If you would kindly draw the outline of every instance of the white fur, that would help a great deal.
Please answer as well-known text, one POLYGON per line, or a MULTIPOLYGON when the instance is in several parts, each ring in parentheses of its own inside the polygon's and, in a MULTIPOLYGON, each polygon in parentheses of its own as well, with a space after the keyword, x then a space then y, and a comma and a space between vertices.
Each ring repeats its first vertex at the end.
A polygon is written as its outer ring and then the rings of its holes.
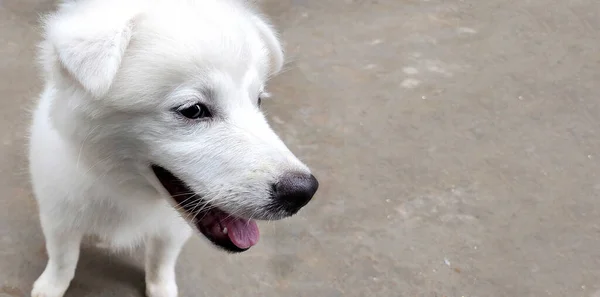
POLYGON ((150 170, 149 164, 164 166, 186 182, 193 190, 228 212, 247 217, 277 219, 284 215, 265 211, 270 184, 285 171, 309 172, 308 168, 291 153, 269 126, 257 105, 257 100, 268 78, 280 70, 283 62, 282 48, 272 27, 242 1, 226 0, 81 0, 65 2, 44 21, 45 36, 40 46, 40 62, 44 69, 45 87, 34 115, 30 147, 30 167, 34 191, 37 198, 49 257, 47 267, 34 285, 32 297, 61 297, 74 276, 82 235, 95 234, 114 248, 131 247, 146 241, 146 281, 148 297, 177 297, 174 268, 178 254, 191 233, 191 228, 172 206, 164 189, 150 170), (212 108, 214 116, 212 120, 195 122, 180 117, 171 109, 203 101, 212 108))

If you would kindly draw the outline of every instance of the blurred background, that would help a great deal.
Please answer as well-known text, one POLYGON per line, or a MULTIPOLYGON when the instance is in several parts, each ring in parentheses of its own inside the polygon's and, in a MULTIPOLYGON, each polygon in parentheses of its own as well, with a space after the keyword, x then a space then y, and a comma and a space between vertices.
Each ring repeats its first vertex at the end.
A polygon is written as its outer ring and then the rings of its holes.
MULTIPOLYGON (((435 296, 600 296, 600 1, 590 0, 264 0, 263 6, 282 34, 289 61, 285 72, 269 84, 275 98, 264 103, 270 122, 292 150, 312 167, 322 186, 313 202, 290 220, 262 224, 262 243, 244 254, 233 256, 217 251, 199 237, 191 239, 178 261, 178 280, 181 296, 324 296, 435 296)), ((30 110, 42 85, 34 64, 35 42, 39 41, 38 16, 54 6, 49 0, 2 0, 0 8, 0 297, 29 297, 30 286, 45 267, 44 243, 28 181, 26 147, 30 110)), ((144 288, 141 253, 110 255, 87 244, 83 249, 76 276, 66 296, 142 296, 144 288)))

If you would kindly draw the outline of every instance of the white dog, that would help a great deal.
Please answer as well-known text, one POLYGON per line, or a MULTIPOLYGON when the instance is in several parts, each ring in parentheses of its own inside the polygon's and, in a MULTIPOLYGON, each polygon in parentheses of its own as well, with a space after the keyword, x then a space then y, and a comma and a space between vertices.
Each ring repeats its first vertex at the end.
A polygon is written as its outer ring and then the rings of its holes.
POLYGON ((45 33, 41 47, 40 60, 44 70, 45 87, 34 115, 30 147, 30 168, 49 260, 45 269, 33 286, 32 297, 59 297, 64 295, 74 275, 82 236, 90 234, 98 236, 112 247, 132 247, 140 243, 146 243, 146 292, 149 297, 175 297, 178 291, 175 279, 176 258, 194 228, 217 246, 232 252, 244 251, 257 243, 260 234, 255 220, 274 220, 293 215, 311 199, 319 185, 307 167, 293 155, 269 126, 260 110, 266 80, 281 69, 283 58, 282 48, 272 27, 243 1, 225 0, 81 0, 62 3, 56 12, 44 19, 45 33))

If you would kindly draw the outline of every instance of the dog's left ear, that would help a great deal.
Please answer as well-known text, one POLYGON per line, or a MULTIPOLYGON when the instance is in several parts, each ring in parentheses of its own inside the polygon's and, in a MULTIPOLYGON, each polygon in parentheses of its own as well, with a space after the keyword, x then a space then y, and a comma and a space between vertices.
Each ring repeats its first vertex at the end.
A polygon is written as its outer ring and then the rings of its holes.
POLYGON ((133 28, 133 16, 125 15, 115 15, 107 16, 103 19, 98 17, 102 12, 87 9, 68 11, 78 4, 67 4, 55 15, 45 21, 46 37, 42 45, 42 62, 44 67, 55 75, 60 75, 77 83, 94 97, 101 97, 107 93, 111 86, 121 64, 122 59, 131 39, 133 28), (80 20, 87 17, 85 21, 80 20))
POLYGON ((265 20, 257 16, 253 16, 253 21, 263 41, 267 47, 269 51, 271 58, 271 75, 277 74, 282 69, 284 61, 284 55, 283 48, 280 42, 276 32, 274 28, 265 20))

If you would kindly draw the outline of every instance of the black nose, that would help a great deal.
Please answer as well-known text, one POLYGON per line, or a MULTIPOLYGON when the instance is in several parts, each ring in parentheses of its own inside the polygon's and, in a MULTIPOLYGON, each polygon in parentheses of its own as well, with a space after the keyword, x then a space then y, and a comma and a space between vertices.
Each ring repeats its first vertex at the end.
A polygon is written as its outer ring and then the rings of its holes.
POLYGON ((319 184, 316 178, 312 174, 294 173, 285 173, 273 187, 273 198, 277 204, 278 204, 290 213, 295 213, 309 202, 317 191, 319 184))

